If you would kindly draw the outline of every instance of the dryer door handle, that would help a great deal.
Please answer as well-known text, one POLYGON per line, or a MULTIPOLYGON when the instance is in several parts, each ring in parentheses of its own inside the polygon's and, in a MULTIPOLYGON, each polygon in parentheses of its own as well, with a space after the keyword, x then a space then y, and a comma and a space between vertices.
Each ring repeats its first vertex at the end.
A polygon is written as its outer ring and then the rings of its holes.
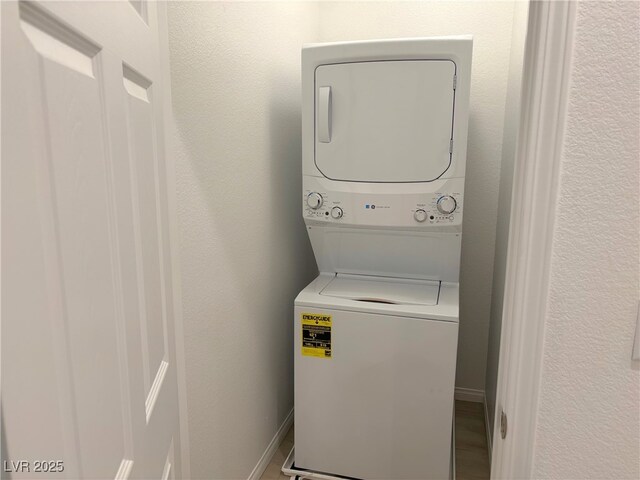
POLYGON ((330 86, 324 86, 319 88, 318 95, 318 141, 324 143, 330 143, 331 141, 332 107, 332 95, 330 86))

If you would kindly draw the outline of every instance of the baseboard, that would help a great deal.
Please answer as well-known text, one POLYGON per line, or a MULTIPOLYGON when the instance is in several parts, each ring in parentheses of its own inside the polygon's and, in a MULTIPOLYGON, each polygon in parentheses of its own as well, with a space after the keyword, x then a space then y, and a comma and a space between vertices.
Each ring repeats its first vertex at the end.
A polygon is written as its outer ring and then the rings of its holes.
POLYGON ((484 401, 484 406, 485 426, 487 439, 487 443, 489 459, 489 463, 491 464, 492 454, 492 443, 491 430, 491 426, 489 422, 490 418, 489 415, 487 402, 485 396, 484 401))
POLYGON ((472 389, 459 387, 455 387, 455 398, 456 400, 472 402, 479 403, 484 403, 484 391, 482 390, 472 389))
POLYGON ((267 467, 282 441, 283 441, 293 422, 294 416, 294 410, 292 409, 283 422, 269 444, 248 478, 248 480, 259 480, 267 467))

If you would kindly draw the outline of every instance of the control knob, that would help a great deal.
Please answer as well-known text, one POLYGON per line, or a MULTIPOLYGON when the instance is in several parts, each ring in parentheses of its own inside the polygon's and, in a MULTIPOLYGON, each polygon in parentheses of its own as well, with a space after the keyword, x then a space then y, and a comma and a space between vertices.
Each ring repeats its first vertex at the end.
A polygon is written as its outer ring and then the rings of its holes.
POLYGON ((426 211, 422 209, 419 209, 415 211, 414 215, 414 219, 419 222, 423 222, 427 219, 427 215, 426 211))
POLYGON ((342 218, 343 214, 343 210, 340 207, 334 206, 331 211, 331 217, 334 219, 338 219, 342 218))
POLYGON ((453 213, 457 207, 457 203, 454 197, 448 195, 444 195, 438 199, 437 204, 437 208, 440 213, 447 215, 453 213))
POLYGON ((314 210, 316 210, 322 206, 323 202, 323 198, 319 193, 313 192, 307 196, 306 202, 308 206, 309 207, 314 210))

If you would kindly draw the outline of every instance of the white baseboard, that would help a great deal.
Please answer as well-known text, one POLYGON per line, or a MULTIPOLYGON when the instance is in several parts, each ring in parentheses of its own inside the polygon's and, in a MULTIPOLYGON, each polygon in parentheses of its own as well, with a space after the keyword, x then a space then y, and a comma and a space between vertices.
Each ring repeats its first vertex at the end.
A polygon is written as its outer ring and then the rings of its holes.
POLYGON ((492 454, 492 443, 491 430, 491 426, 489 422, 490 420, 487 403, 485 396, 484 403, 484 407, 485 425, 487 441, 489 459, 489 463, 491 464, 492 454))
POLYGON ((472 402, 479 403, 484 403, 484 391, 482 390, 472 389, 459 387, 455 387, 455 398, 456 400, 472 402))
POLYGON ((294 410, 292 409, 274 436, 261 457, 248 478, 248 480, 259 480, 262 475, 269 464, 277 449, 284 439, 293 422, 294 416, 294 410))

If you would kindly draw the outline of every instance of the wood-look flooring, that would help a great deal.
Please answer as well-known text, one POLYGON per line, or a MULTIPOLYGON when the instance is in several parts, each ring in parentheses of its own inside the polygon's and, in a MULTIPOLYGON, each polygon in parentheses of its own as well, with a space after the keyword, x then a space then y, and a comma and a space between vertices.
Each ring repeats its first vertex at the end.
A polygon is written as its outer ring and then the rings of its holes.
MULTIPOLYGON (((456 480, 482 480, 489 479, 490 473, 488 450, 485 426, 483 404, 456 400, 455 404, 456 426, 455 436, 456 444, 456 480)), ((287 480, 291 478, 282 474, 281 468, 294 443, 294 435, 292 426, 262 475, 261 480, 287 480)))

